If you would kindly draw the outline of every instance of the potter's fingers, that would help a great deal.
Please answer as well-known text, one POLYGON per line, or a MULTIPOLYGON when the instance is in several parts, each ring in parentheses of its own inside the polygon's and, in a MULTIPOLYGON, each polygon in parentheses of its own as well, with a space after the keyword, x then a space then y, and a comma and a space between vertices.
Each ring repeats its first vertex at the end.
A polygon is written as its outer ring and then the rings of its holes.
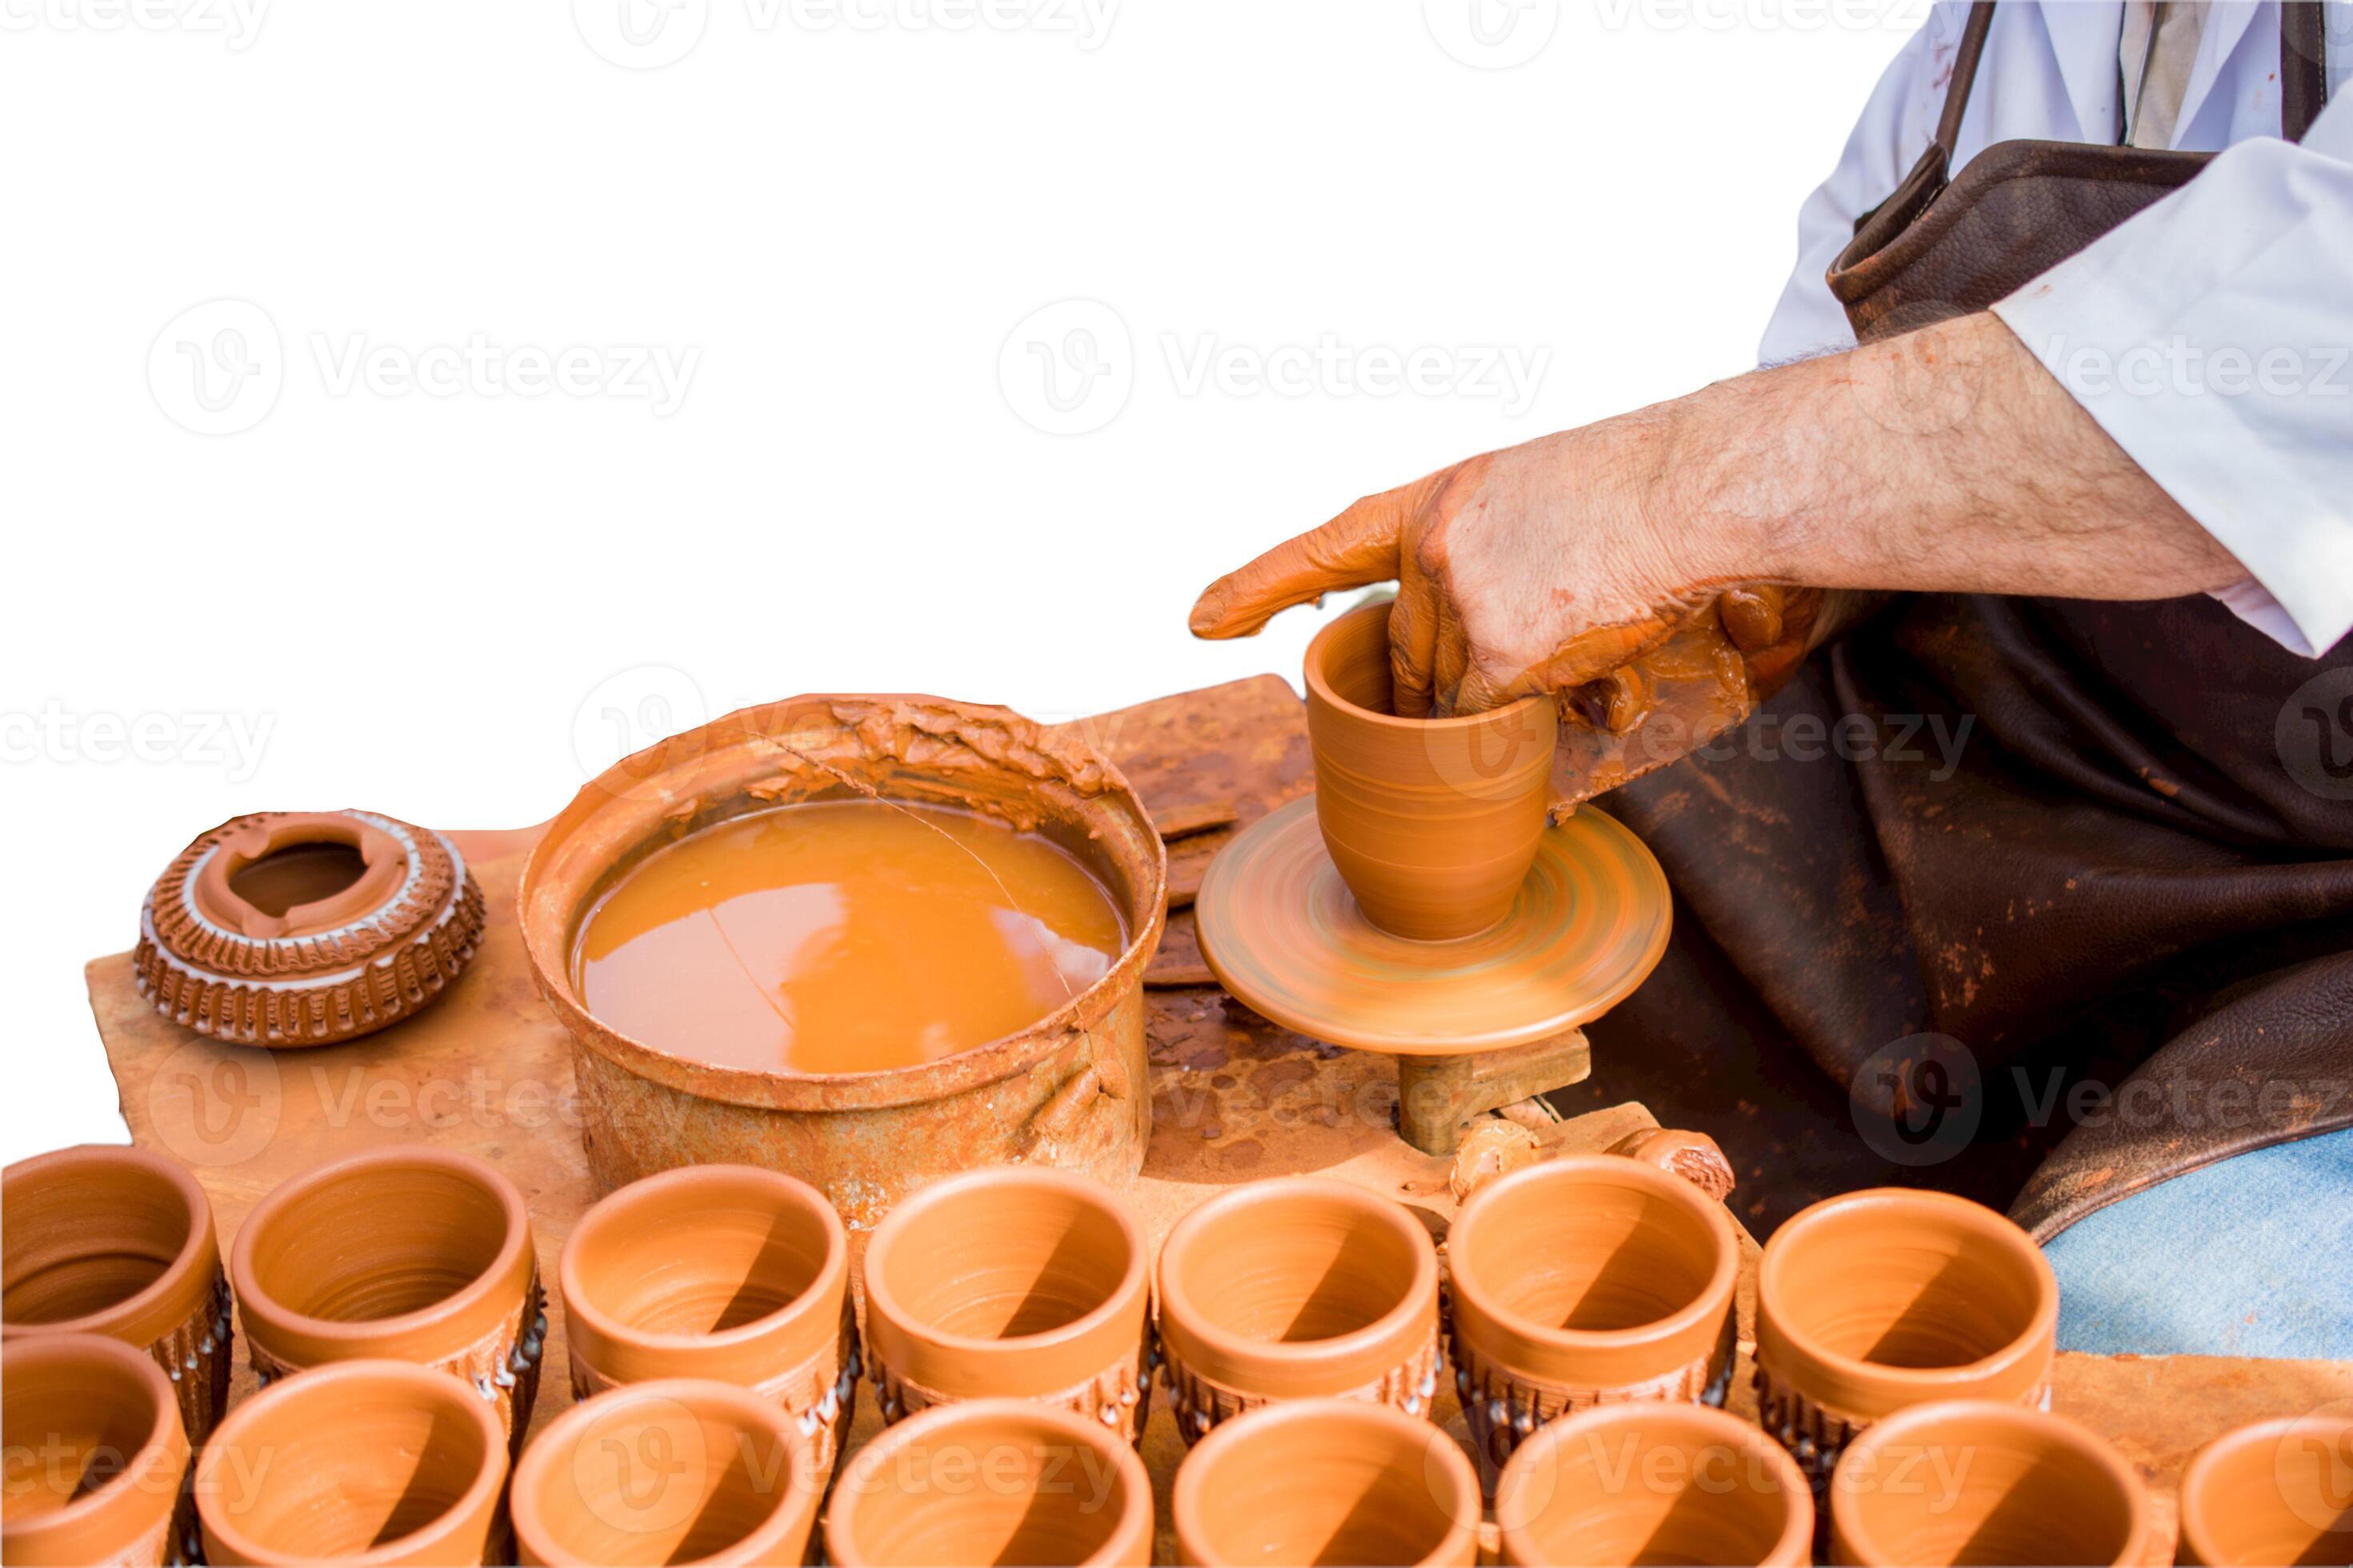
POLYGON ((1196 637, 1225 638, 1254 634, 1279 611, 1317 599, 1328 592, 1390 580, 1399 575, 1400 538, 1445 475, 1434 475, 1410 485, 1361 500, 1320 527, 1284 542, 1209 585, 1194 606, 1188 625, 1196 637))
POLYGON ((1406 552, 1400 563, 1398 597, 1391 608, 1388 630, 1392 682, 1391 710, 1400 717, 1421 718, 1431 714, 1434 696, 1432 682, 1433 660, 1443 600, 1436 585, 1423 571, 1411 552, 1406 552))
POLYGON ((1783 640, 1785 623, 1785 595, 1780 585, 1757 583, 1726 590, 1718 601, 1719 620, 1730 640, 1745 654, 1755 654, 1783 640))
POLYGON ((1440 596, 1438 603, 1437 633, 1431 661, 1433 703, 1431 710, 1434 716, 1446 717, 1480 710, 1461 706, 1467 697, 1475 700, 1475 694, 1464 691, 1465 678, 1472 665, 1468 637, 1450 599, 1440 596))

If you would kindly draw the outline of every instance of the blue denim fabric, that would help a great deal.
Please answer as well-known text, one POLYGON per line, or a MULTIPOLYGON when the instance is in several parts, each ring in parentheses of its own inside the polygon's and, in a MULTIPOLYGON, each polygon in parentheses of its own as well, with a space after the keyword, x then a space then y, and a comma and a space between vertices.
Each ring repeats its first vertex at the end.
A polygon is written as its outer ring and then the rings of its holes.
POLYGON ((2344 1131, 2242 1154, 2159 1184, 2090 1215, 2056 1237, 2045 1249, 2061 1288, 2060 1348, 2105 1353, 2188 1353, 2265 1357, 2353 1359, 2353 1131, 2344 1131))

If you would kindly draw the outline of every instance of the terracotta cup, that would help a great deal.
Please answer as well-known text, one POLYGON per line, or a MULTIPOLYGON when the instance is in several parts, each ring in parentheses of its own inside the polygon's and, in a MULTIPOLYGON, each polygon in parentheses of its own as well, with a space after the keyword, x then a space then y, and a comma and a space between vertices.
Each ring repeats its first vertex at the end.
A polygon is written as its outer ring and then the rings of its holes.
POLYGON ((168 1159, 135 1149, 93 1145, 65 1149, 9 1164, 0 1183, 0 1249, 5 1249, 5 1295, 0 1295, 0 1336, 8 1342, 54 1333, 100 1333, 149 1352, 173 1384, 185 1432, 196 1445, 206 1439, 227 1402, 232 1363, 229 1300, 209 1200, 190 1172, 168 1159))
POLYGON ((1171 1230, 1158 1260, 1158 1327, 1169 1396, 1182 1434, 1189 1443, 1241 1410, 1278 1400, 1337 1396, 1387 1403, 1411 1415, 1430 1416, 1440 1363, 1437 1258, 1430 1235, 1405 1207, 1349 1183, 1293 1176, 1229 1189, 1198 1206, 1171 1230))
POLYGON ((177 1400, 164 1373, 144 1352, 101 1334, 58 1334, 12 1341, 0 1352, 0 1444, 5 1444, 5 1483, 0 1483, 0 1559, 12 1565, 154 1564, 181 1560, 174 1522, 190 1456, 177 1400))
POLYGON ((936 1405, 987 1396, 1032 1399, 1067 1407, 1134 1440, 1141 1436, 1148 1406, 1148 1259, 1143 1234, 1124 1205, 1098 1182, 1043 1167, 993 1167, 935 1182, 898 1204, 873 1233, 861 1261, 873 1373, 886 1421, 936 1405))
POLYGON ((1809 1563, 1816 1515, 1810 1483, 1789 1455, 1761 1430, 1719 1410, 1683 1404, 1646 1401, 1593 1407, 1542 1428, 1514 1451, 1498 1483, 1495 1510, 1504 1562, 1527 1568, 1544 1564, 1753 1564, 1786 1568, 1809 1563))
POLYGON ((1458 1394, 1483 1458, 1500 1465, 1531 1432, 1569 1413, 1613 1401, 1665 1400, 1722 1404, 1735 1352, 1732 1307, 1739 1270, 1736 1232, 1721 1205, 1684 1179, 1641 1160, 1608 1153, 1563 1157, 1522 1168, 1476 1191, 1449 1233, 1451 1342, 1458 1394))
POLYGON ((509 1468, 504 1436, 490 1405, 442 1373, 405 1362, 358 1359, 297 1373, 242 1402, 225 1419, 197 1462, 195 1491, 206 1558, 211 1564, 289 1564, 335 1562, 361 1564, 478 1564, 503 1545, 492 1537, 509 1468))
POLYGON ((617 1386, 665 1378, 705 1378, 745 1387, 781 1405, 812 1443, 819 1467, 830 1468, 854 1413, 859 1357, 849 1289, 849 1247, 844 1225, 821 1193, 791 1176, 744 1165, 683 1167, 628 1184, 593 1205, 575 1226, 561 1252, 558 1270, 574 1395, 578 1400, 617 1386))
POLYGON ((1844 1446, 1870 1423, 1905 1407, 1932 1400, 1974 1397, 2039 1405, 2048 1398, 2059 1295, 2052 1268, 2024 1231, 2000 1214, 1958 1196, 1905 1189, 1876 1189, 1823 1200, 1786 1222, 1765 1247, 1758 1279, 1757 1377, 1760 1419, 1817 1478, 1829 1473, 1844 1446))
POLYGON ((986 1399, 937 1406, 894 1425, 853 1455, 832 1495, 823 1531, 827 1560, 837 1567, 955 1563, 1143 1565, 1150 1560, 1154 1531, 1151 1481, 1133 1447, 1103 1424, 1058 1407, 1029 1401, 986 1399))
POLYGON ((277 1186, 247 1216, 231 1248, 230 1275, 254 1366, 265 1384, 295 1371, 348 1359, 395 1359, 437 1368, 462 1379, 491 1410, 512 1448, 519 1447, 536 1389, 546 1330, 533 1236, 520 1192, 488 1163, 470 1155, 417 1145, 364 1152, 318 1166, 277 1186))
POLYGON ((1221 1426, 1188 1453, 1176 1477, 1171 1508, 1180 1560, 1190 1564, 1331 1563, 1468 1565, 1475 1562, 1482 1493, 1472 1462, 1441 1429, 1391 1408, 1361 1401, 1318 1399, 1263 1407, 1221 1426))
POLYGON ((704 1379, 670 1379, 638 1384, 602 1394, 569 1409, 533 1442, 515 1468, 512 1509, 521 1562, 533 1564, 801 1563, 816 1521, 827 1472, 816 1463, 815 1447, 793 1416, 774 1401, 742 1387, 704 1379))
POLYGON ((2353 1563, 2353 1418, 2340 1409, 2243 1426, 2213 1440, 2197 1453, 2183 1473, 2179 1492, 2179 1539, 2175 1560, 2179 1563, 2210 1565, 2353 1563))
POLYGON ((1389 604, 1375 604, 1349 612, 1324 628, 1311 643, 1305 658, 1306 707, 1316 782, 1316 813, 1326 849, 1366 917, 1383 931, 1409 939, 1443 942, 1478 934, 1505 918, 1533 863, 1546 823, 1558 715, 1551 698, 1534 697, 1471 717, 1439 720, 1406 720, 1393 714, 1388 644, 1389 604))
POLYGON ((2012 1403, 1965 1400, 1916 1405, 1876 1423, 1850 1444, 1831 1477, 1829 1493, 1831 1561, 1837 1563, 1934 1568, 1962 1564, 2135 1564, 2143 1562, 2149 1544, 2148 1500, 2137 1470, 2104 1440, 2073 1421, 2012 1403))

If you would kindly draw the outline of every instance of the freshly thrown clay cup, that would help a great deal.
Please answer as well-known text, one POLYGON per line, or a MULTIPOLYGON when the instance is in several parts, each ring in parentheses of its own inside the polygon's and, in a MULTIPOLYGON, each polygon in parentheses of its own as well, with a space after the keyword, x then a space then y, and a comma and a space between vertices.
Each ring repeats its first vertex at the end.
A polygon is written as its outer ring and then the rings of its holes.
POLYGON ((2347 1495, 2343 1478, 2353 1462, 2353 1417, 2338 1408, 2263 1421, 2228 1432, 2201 1447, 2184 1471, 2179 1487, 2179 1537, 2176 1562, 2215 1568, 2251 1565, 2353 1563, 2353 1498, 2347 1495))
POLYGON ((849 1292, 849 1252, 846 1229, 824 1194, 790 1176, 750 1166, 689 1166, 642 1179, 611 1194, 584 1214, 564 1247, 558 1265, 573 1394, 579 1400, 620 1385, 676 1377, 706 1378, 747 1388, 779 1404, 811 1441, 819 1468, 830 1468, 853 1415, 859 1360, 849 1292))
POLYGON ((460 1379, 491 1408, 512 1448, 519 1448, 536 1389, 547 1328, 532 1232, 520 1192, 496 1168, 471 1155, 414 1145, 364 1152, 313 1168, 281 1184, 252 1209, 235 1239, 229 1271, 254 1366, 266 1384, 296 1371, 347 1359, 395 1359, 436 1368, 460 1379))
POLYGON ((497 1545, 491 1537, 508 1470, 505 1437, 490 1405, 445 1373, 404 1362, 358 1360, 297 1373, 242 1402, 225 1419, 197 1463, 195 1491, 207 1561, 214 1564, 480 1564, 497 1545))
POLYGON ((1638 1159, 1607 1153, 1563 1157, 1522 1168, 1476 1191, 1449 1232, 1451 1340, 1458 1394, 1483 1458, 1500 1465, 1528 1435, 1565 1415, 1612 1401, 1662 1400, 1722 1404, 1735 1352, 1732 1310, 1738 1273, 1737 1234, 1721 1205, 1689 1182, 1638 1159))
POLYGON ((1317 1563, 1470 1565, 1475 1561, 1482 1503, 1479 1483, 1471 1461, 1441 1429, 1391 1408, 1354 1400, 1307 1400, 1256 1409, 1219 1426, 1187 1455, 1175 1481, 1171 1509, 1181 1563, 1198 1565, 1317 1563))
POLYGON ((1871 1423, 1907 1406, 1935 1400, 1987 1399, 2039 1406, 2049 1394, 2059 1295, 2052 1268, 2022 1229, 1992 1209, 1948 1194, 1890 1188, 1859 1192, 1818 1202, 1781 1226, 1765 1247, 1758 1276, 1757 1377, 1760 1421, 1817 1477, 1829 1473, 1844 1446, 1871 1423))
POLYGON ((785 1408, 750 1390, 706 1380, 679 1379, 642 1383, 601 1394, 568 1410, 535 1438, 515 1468, 511 1509, 522 1563, 532 1564, 793 1564, 802 1563, 816 1521, 827 1472, 816 1463, 813 1443, 785 1408))
POLYGON ((185 1434, 198 1446, 208 1436, 227 1402, 232 1363, 229 1298, 210 1203, 193 1174, 173 1161, 136 1149, 92 1145, 60 1150, 9 1164, 0 1181, 0 1248, 5 1248, 5 1295, 0 1297, 0 1336, 11 1344, 37 1335, 99 1332, 152 1353, 173 1384, 185 1434))
POLYGON ((993 1167, 935 1182, 899 1203, 872 1234, 862 1261, 873 1374, 888 1422, 945 1402, 985 1397, 1019 1397, 1061 1405, 1134 1440, 1141 1436, 1148 1406, 1148 1258, 1143 1233, 1126 1208, 1103 1185, 1081 1176, 1040 1167, 993 1167))
POLYGON ((2148 1543, 2148 1502, 2138 1472, 2107 1443, 2074 1422, 2017 1404, 1967 1400, 1920 1405, 1877 1422, 1848 1446, 1830 1481, 1831 1556, 1835 1563, 1933 1568, 1968 1564, 2136 1564, 2144 1561, 2148 1543))
POLYGON ((1324 628, 1311 643, 1305 659, 1306 707, 1316 782, 1316 812, 1325 847, 1365 916, 1384 931, 1417 941, 1448 941, 1476 935, 1505 918, 1535 858, 1546 823, 1558 719, 1553 700, 1536 696, 1470 717, 1426 720, 1394 715, 1388 638, 1389 604, 1375 604, 1349 612, 1324 628))
POLYGON ((939 1405, 896 1424, 852 1456, 833 1492, 823 1529, 827 1560, 838 1568, 875 1568, 955 1563, 1143 1566, 1150 1560, 1154 1531, 1152 1482, 1132 1446, 1100 1422, 1037 1402, 988 1399, 939 1405))
POLYGON ((1170 1399, 1182 1435, 1190 1443, 1244 1409, 1280 1400, 1344 1396, 1388 1404, 1412 1416, 1430 1417, 1440 1363, 1437 1257, 1428 1232, 1404 1206, 1348 1183, 1316 1177, 1287 1177, 1235 1187, 1199 1205, 1170 1231, 1158 1261, 1158 1338, 1170 1399))
POLYGON ((1495 1509, 1504 1562, 1523 1568, 1549 1564, 1742 1564, 1789 1568, 1808 1563, 1816 1516, 1810 1484, 1790 1456, 1761 1430, 1722 1411, 1686 1404, 1645 1401, 1595 1407, 1543 1427, 1516 1448, 1498 1482, 1495 1509))
POLYGON ((0 1557, 11 1565, 156 1564, 182 1560, 174 1525, 190 1456, 176 1397, 164 1373, 144 1352, 106 1336, 76 1333, 13 1340, 0 1352, 0 1439, 5 1446, 5 1489, 0 1491, 0 1557))

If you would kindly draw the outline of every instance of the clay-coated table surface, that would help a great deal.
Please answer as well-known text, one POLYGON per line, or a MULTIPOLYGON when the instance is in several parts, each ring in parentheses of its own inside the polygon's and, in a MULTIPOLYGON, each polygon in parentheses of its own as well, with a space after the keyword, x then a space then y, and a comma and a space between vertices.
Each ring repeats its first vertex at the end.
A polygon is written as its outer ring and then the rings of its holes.
MULTIPOLYGON (((283 1054, 216 1043, 163 1020, 136 992, 128 953, 93 961, 86 970, 90 997, 134 1142, 190 1164, 213 1197, 225 1251, 253 1203, 282 1179, 324 1159, 366 1147, 416 1142, 467 1150, 497 1163, 526 1194, 544 1279, 575 1221, 595 1197, 576 1135, 569 1040, 539 1000, 515 921, 515 887, 538 828, 450 833, 487 895, 491 918, 480 954, 448 994, 422 1015, 369 1039, 283 1054)), ((1275 1173, 1316 1173, 1346 1179, 1406 1202, 1441 1238, 1454 1211, 1448 1160, 1413 1151, 1395 1132, 1396 1066, 1389 1058, 1338 1048, 1282 1029, 1233 1003, 1201 969, 1188 910, 1176 912, 1154 971, 1147 1021, 1155 1121, 1143 1175, 1133 1195, 1156 1239, 1190 1206, 1220 1187, 1275 1173)), ((1240 827, 1313 788, 1303 706, 1282 679, 1266 677, 1155 700, 1071 726, 1122 766, 1164 827, 1229 816, 1240 827)), ((2353 1396, 2353 1363, 2061 1357, 2053 1404, 2113 1438, 2155 1483, 2169 1561, 2172 1479, 2195 1446, 2241 1422, 2353 1396)), ((1599 1149, 1654 1121, 1631 1102, 1556 1124, 1541 1136, 1561 1152, 1599 1149)), ((1182 1447, 1165 1407, 1155 1408, 1144 1449, 1161 1506, 1160 1560, 1171 1561, 1166 1502, 1182 1447)), ((550 1351, 533 1422, 535 1430, 570 1404, 562 1312, 552 1301, 550 1351)), ((1170 885, 1180 903, 1232 826, 1175 838, 1170 885)), ((1744 1363, 1749 1340, 1756 1248, 1745 1232, 1740 1322, 1744 1363)), ((871 1387, 862 1389, 853 1446, 880 1428, 871 1387)), ((255 1386, 240 1338, 233 1401, 255 1386)), ((1734 1384, 1733 1408, 1753 1415, 1745 1365, 1734 1384)), ((1449 1390, 1440 1413, 1461 1427, 1449 1390)), ((398 801, 360 803, 399 814, 398 801)))

